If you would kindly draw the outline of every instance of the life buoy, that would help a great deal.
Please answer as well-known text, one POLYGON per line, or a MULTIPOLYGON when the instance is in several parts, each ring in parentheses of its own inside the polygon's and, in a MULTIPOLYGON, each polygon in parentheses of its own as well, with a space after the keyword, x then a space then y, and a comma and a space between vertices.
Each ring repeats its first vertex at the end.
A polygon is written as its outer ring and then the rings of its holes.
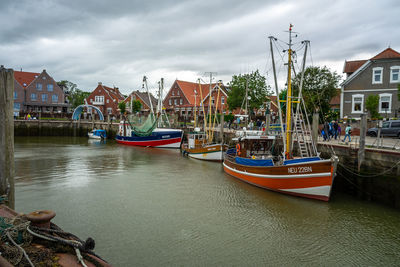
POLYGON ((238 156, 242 155, 241 154, 241 147, 239 143, 236 145, 236 151, 238 156))

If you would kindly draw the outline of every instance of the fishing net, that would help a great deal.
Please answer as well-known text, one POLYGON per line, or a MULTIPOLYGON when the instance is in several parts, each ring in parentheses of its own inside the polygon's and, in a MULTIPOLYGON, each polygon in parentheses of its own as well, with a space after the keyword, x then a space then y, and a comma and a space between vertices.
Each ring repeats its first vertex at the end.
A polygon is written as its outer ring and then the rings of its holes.
POLYGON ((157 126, 157 122, 159 117, 158 115, 157 117, 152 113, 147 116, 147 118, 143 116, 137 116, 131 115, 127 117, 127 120, 131 128, 137 136, 149 136, 157 126))

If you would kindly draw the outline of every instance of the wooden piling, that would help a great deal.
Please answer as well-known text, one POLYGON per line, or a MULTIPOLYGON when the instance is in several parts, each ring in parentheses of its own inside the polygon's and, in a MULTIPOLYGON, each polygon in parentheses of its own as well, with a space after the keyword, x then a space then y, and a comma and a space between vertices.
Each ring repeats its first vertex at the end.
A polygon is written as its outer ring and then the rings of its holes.
POLYGON ((220 121, 220 134, 221 144, 225 143, 224 142, 224 114, 225 113, 221 112, 220 121))
POLYGON ((7 69, 2 66, 0 68, 0 152, 0 195, 6 199, 5 203, 11 208, 14 209, 15 202, 14 189, 14 127, 13 110, 14 102, 13 98, 14 90, 14 74, 12 69, 7 69))
POLYGON ((318 114, 317 112, 313 114, 312 127, 312 138, 317 145, 318 139, 319 133, 318 135, 319 129, 319 112, 318 114))
POLYGON ((360 133, 359 145, 358 154, 358 172, 360 172, 361 165, 364 160, 365 156, 365 141, 367 129, 367 123, 366 116, 365 114, 361 114, 360 133))

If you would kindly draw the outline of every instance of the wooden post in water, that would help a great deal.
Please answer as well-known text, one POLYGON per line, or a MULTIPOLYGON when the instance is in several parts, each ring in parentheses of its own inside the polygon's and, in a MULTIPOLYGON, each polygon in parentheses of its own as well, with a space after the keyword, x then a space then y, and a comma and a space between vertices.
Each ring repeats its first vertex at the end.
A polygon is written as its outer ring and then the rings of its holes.
POLYGON ((360 137, 358 155, 358 172, 360 172, 360 168, 363 161, 365 157, 365 141, 367 129, 367 121, 366 114, 361 114, 360 129, 360 137))
POLYGON ((10 208, 14 209, 15 198, 14 193, 14 131, 13 108, 14 102, 13 98, 14 90, 14 74, 12 69, 7 69, 2 66, 0 68, 0 196, 6 198, 5 202, 10 208))
POLYGON ((320 113, 316 112, 313 114, 312 129, 312 139, 313 139, 316 146, 317 146, 318 142, 319 122, 319 114, 320 113))
POLYGON ((220 121, 221 122, 220 125, 221 126, 220 129, 220 134, 221 144, 225 143, 224 142, 224 112, 221 112, 220 121))

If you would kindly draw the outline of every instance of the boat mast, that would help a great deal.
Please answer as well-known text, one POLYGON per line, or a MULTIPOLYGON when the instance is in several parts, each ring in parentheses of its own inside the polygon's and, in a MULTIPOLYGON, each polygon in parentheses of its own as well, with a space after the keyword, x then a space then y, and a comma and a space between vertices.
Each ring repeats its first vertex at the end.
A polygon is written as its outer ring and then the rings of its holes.
POLYGON ((277 97, 277 104, 279 117, 280 121, 281 129, 281 133, 283 141, 284 151, 286 151, 286 146, 285 135, 283 131, 283 122, 282 111, 279 98, 279 92, 276 74, 276 68, 274 58, 273 47, 272 42, 273 40, 277 40, 275 37, 271 36, 269 36, 270 42, 270 46, 272 62, 273 72, 274 75, 275 89, 277 97))
POLYGON ((196 99, 197 95, 197 92, 195 88, 194 90, 194 95, 195 99, 194 108, 194 129, 195 129, 197 125, 196 126, 197 122, 197 119, 196 114, 197 116, 196 111, 197 107, 196 103, 197 97, 196 99))
POLYGON ((208 141, 209 141, 211 134, 211 114, 212 110, 211 103, 212 87, 211 82, 212 84, 212 72, 208 73, 210 74, 209 93, 209 112, 208 114, 209 118, 209 122, 208 126, 209 128, 207 132, 208 132, 207 137, 208 135, 208 141))
POLYGON ((246 79, 246 84, 245 99, 245 116, 246 114, 245 121, 245 127, 248 127, 248 76, 246 79))
POLYGON ((148 88, 147 82, 147 78, 145 75, 143 78, 143 82, 145 85, 148 96, 149 102, 150 102, 151 114, 155 115, 154 114, 154 112, 152 103, 150 94, 148 88))
POLYGON ((288 70, 287 85, 287 89, 286 110, 286 147, 285 154, 287 158, 291 157, 291 117, 292 99, 291 80, 291 69, 292 63, 291 59, 292 53, 292 29, 293 25, 291 24, 290 23, 289 32, 289 39, 288 60, 288 70))

